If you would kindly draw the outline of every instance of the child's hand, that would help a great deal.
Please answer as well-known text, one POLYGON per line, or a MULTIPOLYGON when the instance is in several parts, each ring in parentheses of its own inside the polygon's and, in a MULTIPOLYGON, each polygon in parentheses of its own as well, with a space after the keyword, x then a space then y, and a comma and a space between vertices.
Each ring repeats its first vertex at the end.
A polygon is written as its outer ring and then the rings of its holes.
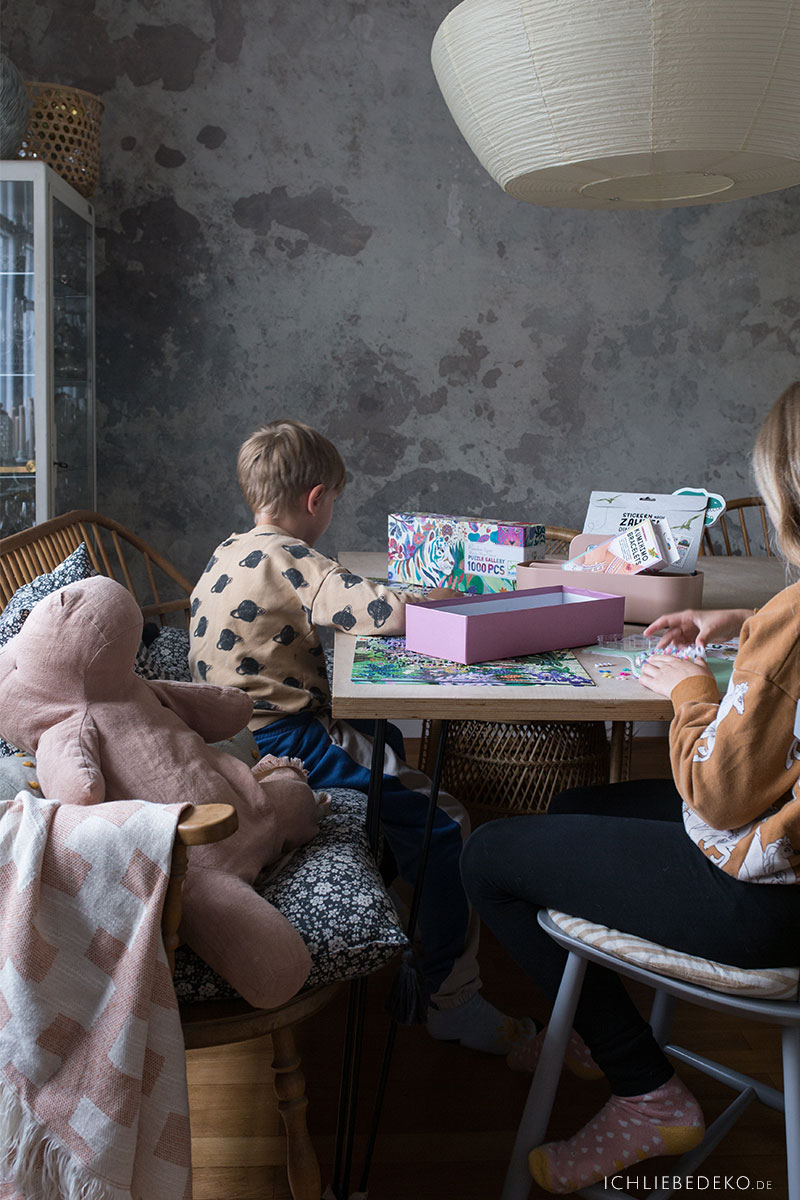
POLYGON ((652 636, 661 632, 659 648, 675 645, 679 647, 691 645, 695 643, 705 647, 709 641, 723 641, 738 636, 745 621, 754 611, 749 609, 735 610, 730 609, 715 610, 685 609, 679 612, 665 614, 649 625, 644 631, 643 636, 652 636))
POLYGON ((714 680, 714 675, 704 662, 681 659, 671 655, 663 655, 653 654, 645 661, 641 668, 640 682, 647 688, 669 699, 673 688, 684 679, 692 675, 704 675, 714 680))

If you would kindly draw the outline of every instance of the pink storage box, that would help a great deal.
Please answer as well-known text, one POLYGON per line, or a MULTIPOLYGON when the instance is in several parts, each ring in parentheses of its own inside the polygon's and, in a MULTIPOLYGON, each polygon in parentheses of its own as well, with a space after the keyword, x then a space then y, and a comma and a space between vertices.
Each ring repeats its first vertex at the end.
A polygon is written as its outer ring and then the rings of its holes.
POLYGON ((619 596, 567 585, 560 579, 558 586, 538 587, 510 592, 406 605, 406 645, 409 650, 435 657, 468 664, 596 643, 599 634, 623 633, 624 599, 619 596))
MULTIPOLYGON (((606 592, 623 596, 625 600, 625 621, 632 623, 648 624, 664 613, 701 607, 704 577, 701 571, 690 574, 671 574, 663 573, 651 575, 638 574, 629 576, 596 574, 588 572, 564 572, 559 565, 563 560, 545 559, 537 562, 528 561, 517 565, 517 587, 530 588, 547 585, 569 584, 578 586, 592 584, 606 592)), ((573 557, 598 541, 598 534, 581 534, 572 539, 569 557, 573 557)))

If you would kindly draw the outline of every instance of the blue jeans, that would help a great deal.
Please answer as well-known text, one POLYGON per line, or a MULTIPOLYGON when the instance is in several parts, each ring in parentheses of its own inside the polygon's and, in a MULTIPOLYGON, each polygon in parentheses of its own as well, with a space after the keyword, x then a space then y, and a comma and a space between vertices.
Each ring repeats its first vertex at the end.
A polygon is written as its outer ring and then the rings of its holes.
MULTIPOLYGON (((424 950, 421 964, 429 998, 450 974, 455 960, 464 952, 469 918, 469 908, 460 875, 459 865, 462 847, 461 832, 457 823, 438 807, 435 816, 419 912, 419 924, 424 950)), ((256 731, 255 737, 261 753, 300 758, 303 762, 312 788, 322 790, 338 787, 350 787, 367 794, 370 772, 334 743, 324 726, 311 714, 299 714, 280 719, 256 731)), ((412 887, 416 881, 429 801, 427 795, 407 789, 392 775, 384 774, 380 811, 380 818, 385 837, 396 861, 400 877, 412 887)), ((396 750, 403 746, 400 731, 390 725, 387 729, 387 742, 396 750)), ((368 723, 355 723, 361 732, 368 723)))

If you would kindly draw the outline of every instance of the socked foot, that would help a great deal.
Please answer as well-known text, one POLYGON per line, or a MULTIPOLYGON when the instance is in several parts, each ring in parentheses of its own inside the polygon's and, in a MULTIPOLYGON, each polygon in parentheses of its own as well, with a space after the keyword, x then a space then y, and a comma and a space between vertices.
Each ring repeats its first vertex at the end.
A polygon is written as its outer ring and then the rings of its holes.
MULTIPOLYGON (((595 1062, 586 1044, 577 1032, 572 1030, 568 1041, 563 1063, 573 1075, 586 1080, 595 1080, 603 1077, 603 1072, 595 1062)), ((507 1057, 508 1065, 512 1070, 534 1072, 538 1064, 547 1031, 545 1027, 533 1036, 516 1042, 507 1057)))
POLYGON ((505 1015, 483 998, 480 992, 476 992, 464 1003, 454 1008, 429 1008, 426 1026, 429 1034, 438 1040, 451 1041, 465 1047, 497 1055, 507 1055, 517 1041, 531 1037, 536 1031, 535 1023, 529 1018, 513 1018, 505 1015))
POLYGON ((613 1175, 648 1158, 683 1154, 699 1144, 706 1132, 703 1115, 695 1098, 677 1077, 673 1076, 667 1083, 651 1092, 635 1097, 613 1096, 594 1118, 570 1140, 545 1144, 532 1150, 528 1160, 531 1174, 541 1188, 551 1193, 568 1194, 613 1175))

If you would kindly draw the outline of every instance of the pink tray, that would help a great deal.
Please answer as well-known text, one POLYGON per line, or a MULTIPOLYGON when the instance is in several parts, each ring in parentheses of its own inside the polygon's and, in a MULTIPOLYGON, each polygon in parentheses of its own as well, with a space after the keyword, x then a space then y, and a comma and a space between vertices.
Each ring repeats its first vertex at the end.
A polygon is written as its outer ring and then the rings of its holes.
POLYGON ((431 656, 469 664, 564 648, 593 644, 600 634, 622 633, 624 621, 624 599, 618 596, 565 584, 562 576, 556 585, 418 604, 406 605, 406 645, 408 649, 431 656))

